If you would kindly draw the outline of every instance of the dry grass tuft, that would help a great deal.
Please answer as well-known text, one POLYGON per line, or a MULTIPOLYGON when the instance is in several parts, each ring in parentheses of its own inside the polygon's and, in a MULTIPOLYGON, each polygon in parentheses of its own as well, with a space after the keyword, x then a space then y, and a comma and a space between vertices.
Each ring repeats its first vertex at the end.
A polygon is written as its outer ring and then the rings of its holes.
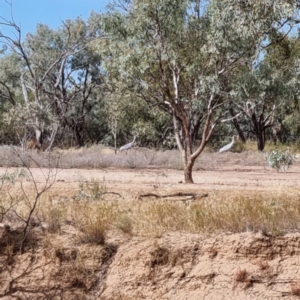
POLYGON ((131 236, 133 235, 133 230, 134 226, 133 219, 127 215, 121 215, 117 218, 116 223, 116 228, 120 230, 125 234, 131 236))
POLYGON ((233 277, 234 283, 234 289, 238 283, 244 283, 244 289, 246 289, 252 286, 253 282, 250 275, 249 274, 245 269, 241 269, 237 270, 233 277))
POLYGON ((85 243, 103 245, 105 244, 106 237, 109 229, 112 228, 112 225, 115 221, 115 214, 114 207, 106 203, 100 203, 90 202, 92 203, 75 204, 73 207, 73 214, 74 226, 82 233, 80 236, 80 242, 85 243))
POLYGON ((64 221, 65 215, 64 216, 64 211, 59 207, 54 207, 49 210, 48 218, 47 216, 46 219, 49 225, 48 229, 49 231, 54 233, 59 232, 64 221))
POLYGON ((258 266, 260 270, 264 271, 265 270, 269 269, 270 267, 269 263, 265 260, 259 259, 253 263, 258 266))
POLYGON ((294 282, 290 284, 291 293, 292 295, 297 296, 299 297, 300 295, 300 282, 294 282))
POLYGON ((239 271, 238 269, 234 275, 234 281, 239 282, 245 282, 248 277, 248 273, 244 268, 243 270, 239 269, 239 271))
POLYGON ((108 226, 104 220, 98 217, 94 220, 89 219, 83 228, 81 228, 81 229, 84 234, 81 238, 81 241, 85 243, 89 243, 102 245, 105 244, 106 235, 108 230, 108 226))

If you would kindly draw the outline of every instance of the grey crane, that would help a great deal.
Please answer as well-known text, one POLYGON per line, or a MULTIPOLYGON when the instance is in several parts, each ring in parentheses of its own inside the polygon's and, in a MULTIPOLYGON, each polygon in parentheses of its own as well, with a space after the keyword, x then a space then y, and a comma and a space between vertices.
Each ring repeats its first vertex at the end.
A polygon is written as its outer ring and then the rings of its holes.
POLYGON ((120 151, 127 150, 131 148, 132 148, 132 147, 134 144, 136 137, 135 135, 133 141, 127 144, 122 146, 121 148, 120 146, 120 151))
POLYGON ((226 152, 224 151, 229 151, 232 147, 234 144, 234 142, 236 137, 235 134, 232 138, 232 139, 231 143, 228 144, 223 147, 219 150, 219 153, 226 152))

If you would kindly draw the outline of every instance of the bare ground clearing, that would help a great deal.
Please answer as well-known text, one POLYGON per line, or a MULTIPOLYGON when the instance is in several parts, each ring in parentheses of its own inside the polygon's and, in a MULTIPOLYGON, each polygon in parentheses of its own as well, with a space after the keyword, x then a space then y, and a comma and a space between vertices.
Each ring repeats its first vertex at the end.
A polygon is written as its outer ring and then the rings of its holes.
MULTIPOLYGON (((49 192, 61 196, 70 196, 77 192, 80 183, 86 181, 92 181, 99 182, 104 185, 108 190, 134 196, 141 193, 150 192, 176 191, 185 192, 235 191, 263 191, 286 190, 288 187, 298 189, 300 186, 300 165, 295 165, 285 173, 272 170, 265 166, 241 166, 234 161, 216 169, 212 170, 193 171, 193 175, 195 184, 182 184, 183 174, 183 170, 165 169, 121 169, 115 168, 97 169, 59 169, 56 175, 56 182, 49 192)), ((36 182, 41 183, 45 182, 45 175, 49 171, 46 169, 30 168, 36 182)), ((0 176, 6 172, 13 172, 15 168, 0 168, 0 176)))

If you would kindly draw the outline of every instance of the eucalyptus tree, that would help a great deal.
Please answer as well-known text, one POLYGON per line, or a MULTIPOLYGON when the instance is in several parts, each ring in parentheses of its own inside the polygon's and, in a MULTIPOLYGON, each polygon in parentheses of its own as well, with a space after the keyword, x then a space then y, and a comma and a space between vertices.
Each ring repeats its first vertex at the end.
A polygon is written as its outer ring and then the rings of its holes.
POLYGON ((196 158, 201 154, 211 137, 216 126, 237 116, 228 117, 227 110, 230 100, 228 89, 228 83, 234 70, 244 63, 245 57, 251 63, 258 55, 270 30, 278 30, 290 21, 296 7, 295 3, 279 0, 272 1, 264 0, 246 1, 214 0, 209 1, 193 0, 125 0, 118 2, 118 9, 113 9, 104 16, 102 22, 106 36, 98 44, 99 51, 107 58, 105 63, 107 71, 118 80, 123 82, 127 89, 146 102, 151 106, 156 106, 170 114, 173 120, 173 129, 184 167, 184 178, 186 183, 193 183, 192 170, 196 158), (196 138, 199 133, 202 140, 196 144, 196 138))
MULTIPOLYGON (((104 92, 102 79, 103 75, 101 68, 101 57, 93 52, 89 46, 90 41, 97 38, 98 33, 96 29, 80 19, 72 20, 67 20, 59 33, 61 38, 56 44, 58 53, 64 53, 67 49, 71 48, 70 54, 62 59, 59 63, 55 65, 50 75, 45 82, 44 93, 51 104, 56 116, 58 116, 60 123, 62 129, 67 128, 71 129, 77 145, 83 147, 85 135, 89 135, 87 122, 89 115, 93 113, 93 109, 97 106, 103 97, 104 92)), ((52 48, 51 53, 55 54, 52 48)))
POLYGON ((113 137, 114 143, 115 155, 117 152, 117 141, 118 135, 120 132, 122 128, 124 128, 124 122, 126 112, 122 105, 125 102, 120 99, 124 99, 124 95, 122 95, 115 90, 114 92, 111 92, 106 95, 104 103, 105 103, 105 108, 107 115, 107 122, 113 137))
MULTIPOLYGON (((8 143, 14 143, 14 133, 13 124, 8 124, 6 118, 7 114, 10 110, 12 106, 16 106, 19 100, 22 99, 22 92, 20 88, 19 81, 21 73, 20 72, 21 66, 19 63, 19 59, 14 55, 5 55, 5 52, 0 58, 0 130, 1 142, 8 143)), ((24 122, 22 125, 21 131, 25 130, 24 129, 24 122)))
POLYGON ((234 109, 240 111, 244 117, 239 124, 243 126, 244 130, 251 132, 256 138, 259 151, 263 151, 265 146, 267 128, 273 128, 279 124, 278 119, 284 119, 284 114, 288 112, 288 108, 298 98, 299 90, 299 76, 296 69, 297 61, 294 51, 295 37, 288 37, 287 33, 281 33, 274 30, 269 35, 269 43, 262 53, 259 62, 254 66, 245 65, 236 75, 235 80, 231 80, 232 87, 231 97, 234 109))
POLYGON ((274 46, 267 49, 266 59, 269 64, 281 70, 283 74, 293 80, 293 89, 287 92, 292 92, 291 97, 285 101, 278 111, 278 113, 282 126, 282 130, 285 135, 291 136, 294 138, 298 136, 300 132, 300 100, 299 96, 300 82, 300 40, 299 29, 296 34, 289 36, 284 36, 281 34, 273 34, 274 46))
POLYGON ((37 141, 42 145, 45 135, 47 135, 51 146, 57 133, 64 135, 68 128, 74 137, 77 145, 82 146, 84 143, 83 132, 87 130, 86 121, 94 106, 98 105, 101 98, 101 58, 90 50, 89 43, 100 35, 99 29, 94 22, 85 22, 79 18, 73 21, 69 20, 64 22, 61 28, 54 30, 43 24, 38 24, 35 34, 27 34, 25 40, 21 41, 21 29, 12 21, 8 21, 4 24, 11 27, 15 30, 16 35, 14 39, 0 32, 0 37, 6 44, 13 55, 18 57, 20 67, 19 84, 21 88, 23 101, 19 102, 13 109, 18 113, 28 112, 28 120, 26 124, 34 130, 37 141))
MULTIPOLYGON (((115 150, 117 150, 118 145, 124 144, 133 136, 138 136, 139 144, 146 146, 156 146, 162 144, 163 138, 167 134, 170 127, 170 120, 169 115, 155 107, 150 108, 145 102, 140 101, 136 101, 136 95, 124 90, 121 85, 108 79, 107 85, 109 92, 106 92, 103 101, 106 114, 106 121, 111 133, 115 150)), ((105 140, 110 144, 110 140, 109 138, 105 140)))
POLYGON ((253 70, 246 72, 238 78, 237 83, 234 90, 234 94, 231 95, 232 99, 238 110, 242 111, 246 125, 244 128, 255 136, 257 140, 257 146, 259 151, 263 151, 265 146, 266 138, 266 130, 273 127, 278 116, 282 111, 287 102, 291 101, 297 92, 298 80, 290 74, 286 74, 280 69, 274 69, 270 64, 265 61, 263 61, 258 67, 253 70))

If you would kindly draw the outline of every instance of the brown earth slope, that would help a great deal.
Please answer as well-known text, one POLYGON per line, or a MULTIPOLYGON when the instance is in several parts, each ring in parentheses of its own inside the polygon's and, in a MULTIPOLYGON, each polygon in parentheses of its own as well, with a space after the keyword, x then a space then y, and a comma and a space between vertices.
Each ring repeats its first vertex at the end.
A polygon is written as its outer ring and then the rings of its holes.
POLYGON ((59 240, 51 240, 53 249, 40 247, 35 253, 28 253, 14 257, 14 262, 8 263, 7 258, 2 256, 0 261, 2 265, 0 277, 0 299, 100 299, 106 300, 123 299, 272 299, 282 298, 291 299, 300 292, 300 270, 299 266, 300 234, 293 234, 274 238, 265 236, 260 233, 249 233, 212 236, 206 238, 198 234, 189 234, 169 233, 159 238, 122 240, 117 241, 115 237, 109 240, 107 246, 88 246, 82 247, 70 242, 71 238, 70 231, 66 229, 59 240))

